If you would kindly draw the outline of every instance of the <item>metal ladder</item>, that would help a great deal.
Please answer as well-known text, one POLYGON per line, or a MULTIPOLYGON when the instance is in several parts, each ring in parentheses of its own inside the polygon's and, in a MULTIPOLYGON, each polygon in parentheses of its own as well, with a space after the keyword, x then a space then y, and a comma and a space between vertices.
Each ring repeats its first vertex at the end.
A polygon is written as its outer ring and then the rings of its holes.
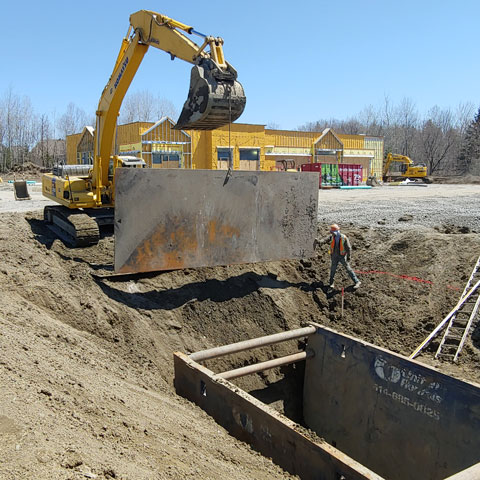
MULTIPOLYGON (((434 358, 439 358, 449 360, 456 362, 477 314, 480 304, 480 287, 464 302, 452 316, 449 322, 434 358)), ((463 299, 467 293, 480 279, 480 256, 477 261, 460 299, 463 299)))

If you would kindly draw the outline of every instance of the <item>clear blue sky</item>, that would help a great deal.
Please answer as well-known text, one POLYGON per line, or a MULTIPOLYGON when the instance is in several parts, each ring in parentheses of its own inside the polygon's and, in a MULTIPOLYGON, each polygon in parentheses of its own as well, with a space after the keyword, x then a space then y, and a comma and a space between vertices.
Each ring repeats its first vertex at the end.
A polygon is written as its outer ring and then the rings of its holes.
MULTIPOLYGON (((16 95, 29 96, 37 113, 61 116, 71 101, 93 118, 101 92, 109 77, 123 37, 127 31, 129 14, 141 9, 154 10, 191 25, 200 32, 224 37, 226 58, 237 70, 247 96, 247 106, 239 122, 265 124, 273 121, 281 128, 289 129, 320 118, 347 118, 368 105, 380 106, 385 96, 397 104, 405 97, 411 98, 422 114, 435 105, 454 108, 462 101, 480 105, 480 72, 478 50, 478 26, 480 15, 480 2, 474 0, 462 1, 380 1, 264 0, 210 1, 206 2, 185 0, 175 2, 83 0, 79 2, 26 0, 21 2, 1 2, 3 48, 0 81, 0 97, 10 86, 16 95)), ((179 60, 171 62, 167 54, 151 48, 130 88, 130 92, 146 89, 170 100, 180 112, 188 92, 191 65, 179 60)))

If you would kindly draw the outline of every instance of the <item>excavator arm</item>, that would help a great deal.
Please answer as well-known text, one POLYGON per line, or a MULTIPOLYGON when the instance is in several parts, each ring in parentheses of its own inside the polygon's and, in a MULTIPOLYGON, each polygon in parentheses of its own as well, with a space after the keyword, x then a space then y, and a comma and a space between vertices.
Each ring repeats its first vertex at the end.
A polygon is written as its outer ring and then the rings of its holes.
POLYGON ((396 154, 388 153, 387 156, 383 171, 383 175, 386 176, 392 163, 395 162, 399 162, 407 166, 408 167, 409 165, 413 165, 413 161, 407 156, 396 154))
POLYGON ((236 120, 242 114, 246 101, 243 88, 237 80, 237 71, 224 59, 222 39, 201 34, 189 26, 165 16, 151 11, 142 10, 130 15, 130 26, 126 36, 123 40, 112 74, 102 93, 96 114, 95 149, 95 157, 92 182, 96 190, 95 196, 98 207, 102 204, 102 192, 109 183, 108 174, 110 159, 113 149, 117 119, 123 99, 149 47, 154 47, 169 53, 172 59, 179 58, 194 65, 191 75, 189 94, 176 125, 176 129, 209 130, 220 127, 236 120), (205 39, 201 46, 190 40, 185 34, 197 34, 205 39), (208 45, 209 51, 205 50, 208 45))

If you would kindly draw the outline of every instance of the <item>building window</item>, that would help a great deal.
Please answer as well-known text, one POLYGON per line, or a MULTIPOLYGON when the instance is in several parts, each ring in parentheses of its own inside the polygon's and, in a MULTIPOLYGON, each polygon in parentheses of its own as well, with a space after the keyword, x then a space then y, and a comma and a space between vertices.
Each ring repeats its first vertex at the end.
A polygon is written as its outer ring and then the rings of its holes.
POLYGON ((163 160, 164 154, 155 152, 152 152, 152 163, 155 165, 159 165, 163 163, 163 160))
MULTIPOLYGON (((164 163, 165 162, 175 162, 179 168, 180 164, 180 155, 179 153, 169 152, 152 152, 152 161, 153 165, 160 165, 164 163)), ((169 167, 173 167, 170 163, 169 167)))
POLYGON ((79 163, 86 165, 87 164, 93 164, 93 152, 82 152, 80 153, 81 157, 81 161, 79 163))
POLYGON ((260 150, 257 148, 241 148, 240 151, 240 160, 257 161, 259 160, 260 150))
POLYGON ((228 149, 230 148, 217 147, 217 160, 220 161, 229 161, 230 155, 233 160, 233 148, 228 149))

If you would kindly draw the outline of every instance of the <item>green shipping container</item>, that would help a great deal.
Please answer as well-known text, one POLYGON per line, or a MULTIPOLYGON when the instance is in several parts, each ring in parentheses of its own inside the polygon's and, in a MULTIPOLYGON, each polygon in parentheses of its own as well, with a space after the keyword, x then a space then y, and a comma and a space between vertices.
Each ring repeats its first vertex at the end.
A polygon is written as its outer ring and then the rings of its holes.
POLYGON ((321 169, 322 167, 322 184, 321 182, 322 187, 326 187, 330 186, 330 165, 328 164, 322 164, 321 169))
POLYGON ((322 187, 338 187, 342 184, 338 169, 338 164, 322 164, 322 184, 321 182, 322 187))

